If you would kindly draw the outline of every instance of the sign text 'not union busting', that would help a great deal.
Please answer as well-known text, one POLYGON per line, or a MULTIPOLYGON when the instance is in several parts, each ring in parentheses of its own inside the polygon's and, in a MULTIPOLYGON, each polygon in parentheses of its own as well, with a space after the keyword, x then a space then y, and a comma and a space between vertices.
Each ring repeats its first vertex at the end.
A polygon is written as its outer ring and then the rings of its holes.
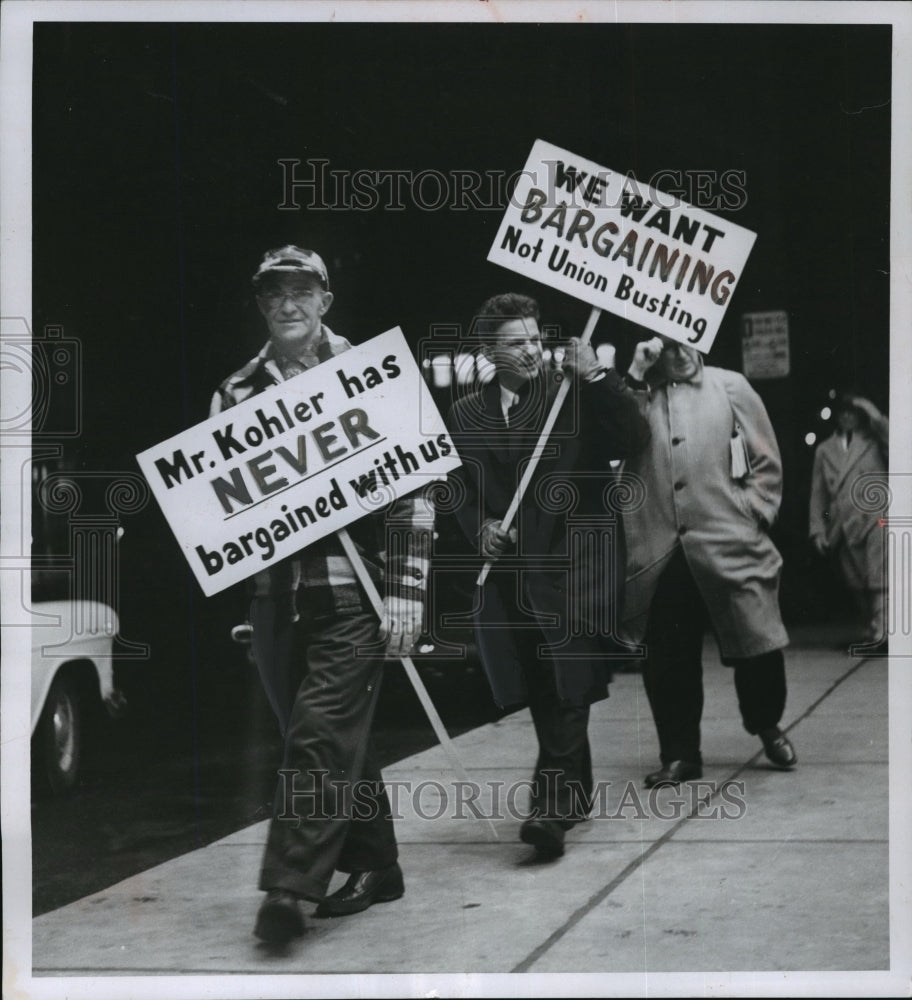
POLYGON ((487 259, 706 353, 711 347, 754 242, 756 234, 724 218, 691 206, 672 196, 538 139, 517 183, 487 259))

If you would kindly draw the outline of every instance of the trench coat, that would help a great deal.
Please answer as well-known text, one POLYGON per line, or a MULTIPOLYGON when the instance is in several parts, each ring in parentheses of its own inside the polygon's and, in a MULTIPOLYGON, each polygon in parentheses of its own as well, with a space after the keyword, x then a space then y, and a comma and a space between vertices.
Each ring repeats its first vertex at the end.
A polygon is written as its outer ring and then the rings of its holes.
POLYGON ((778 591, 782 559, 767 532, 779 513, 783 471, 776 437, 762 401, 740 373, 701 364, 700 372, 689 382, 659 382, 634 392, 651 429, 651 446, 626 464, 643 482, 643 504, 624 516, 628 547, 627 583, 624 634, 633 641, 642 642, 659 577, 680 544, 706 607, 724 659, 753 657, 788 645, 788 636, 779 614, 778 591), (732 456, 742 439, 749 467, 744 475, 735 479, 732 456))
POLYGON ((811 539, 823 536, 829 550, 836 554, 848 586, 857 589, 879 590, 885 588, 885 555, 883 531, 878 522, 879 512, 862 509, 852 498, 852 486, 861 475, 880 474, 886 483, 886 467, 882 454, 886 447, 887 427, 885 418, 872 434, 862 429, 855 431, 848 449, 844 447, 842 438, 835 433, 819 445, 814 457, 809 513, 809 531, 811 539))
MULTIPOLYGON (((473 612, 480 655, 496 702, 503 707, 523 704, 527 699, 521 650, 517 642, 517 629, 537 625, 549 649, 559 698, 573 704, 587 704, 606 697, 611 665, 627 647, 618 640, 625 559, 623 523, 606 505, 605 491, 616 475, 611 461, 628 458, 647 444, 648 429, 630 389, 617 373, 610 370, 600 381, 573 384, 515 522, 519 534, 514 555, 499 557, 483 588, 473 612)), ((557 390, 557 373, 534 381, 533 394, 545 397, 531 407, 531 419, 508 428, 502 413, 500 385, 496 378, 480 390, 456 402, 447 419, 462 465, 453 475, 461 484, 462 501, 454 513, 474 552, 480 553, 479 534, 486 519, 503 519, 557 390)))

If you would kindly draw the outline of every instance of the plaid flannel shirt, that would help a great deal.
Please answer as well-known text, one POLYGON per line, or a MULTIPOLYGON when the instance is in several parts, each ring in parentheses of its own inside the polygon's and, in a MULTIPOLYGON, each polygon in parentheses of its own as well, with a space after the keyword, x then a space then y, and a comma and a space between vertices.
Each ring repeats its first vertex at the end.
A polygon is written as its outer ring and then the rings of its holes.
MULTIPOLYGON (((385 508, 348 525, 350 535, 381 595, 402 598, 422 603, 427 584, 434 515, 432 500, 420 490, 394 501, 385 508)), ((255 596, 271 596, 280 604, 286 604, 292 617, 296 615, 295 594, 300 590, 310 616, 330 615, 365 609, 365 599, 352 567, 336 535, 330 534, 285 560, 257 573, 251 579, 255 596)), ((258 355, 224 381, 215 392, 210 409, 211 417, 286 379, 273 353, 271 342, 267 342, 258 355)), ((323 324, 317 352, 318 364, 349 350, 352 345, 323 324)))

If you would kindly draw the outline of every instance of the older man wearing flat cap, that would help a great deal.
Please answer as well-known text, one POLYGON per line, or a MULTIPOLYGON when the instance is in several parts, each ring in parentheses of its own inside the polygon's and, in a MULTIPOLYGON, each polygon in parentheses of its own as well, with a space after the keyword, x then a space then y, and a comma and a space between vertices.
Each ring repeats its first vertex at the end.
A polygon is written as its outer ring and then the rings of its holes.
MULTIPOLYGON (((300 899, 318 902, 317 916, 342 917, 400 897, 404 891, 389 803, 369 736, 385 656, 405 656, 420 632, 432 518, 427 498, 414 495, 396 500, 388 511, 370 514, 348 527, 352 538, 384 599, 384 614, 379 622, 335 534, 324 538, 252 578, 253 651, 263 685, 285 739, 284 759, 260 879, 260 888, 266 892, 253 933, 271 944, 285 944, 305 931, 300 899), (351 874, 344 887, 328 896, 329 881, 336 870, 351 874), (386 548, 387 517, 395 522, 400 544, 386 548)), ((211 416, 348 350, 352 346, 322 322, 333 301, 326 266, 318 254, 292 245, 266 253, 252 280, 270 338, 258 355, 222 383, 212 401, 211 416)))

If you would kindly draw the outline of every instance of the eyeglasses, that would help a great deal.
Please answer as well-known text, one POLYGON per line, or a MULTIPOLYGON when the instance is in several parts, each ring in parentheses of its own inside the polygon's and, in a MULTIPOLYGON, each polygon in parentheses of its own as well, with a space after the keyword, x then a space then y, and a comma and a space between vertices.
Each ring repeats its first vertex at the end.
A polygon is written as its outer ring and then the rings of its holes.
POLYGON ((270 307, 274 308, 282 305, 286 298, 290 298, 295 305, 300 305, 312 298, 317 290, 310 288, 288 289, 273 288, 257 293, 257 298, 270 307))

